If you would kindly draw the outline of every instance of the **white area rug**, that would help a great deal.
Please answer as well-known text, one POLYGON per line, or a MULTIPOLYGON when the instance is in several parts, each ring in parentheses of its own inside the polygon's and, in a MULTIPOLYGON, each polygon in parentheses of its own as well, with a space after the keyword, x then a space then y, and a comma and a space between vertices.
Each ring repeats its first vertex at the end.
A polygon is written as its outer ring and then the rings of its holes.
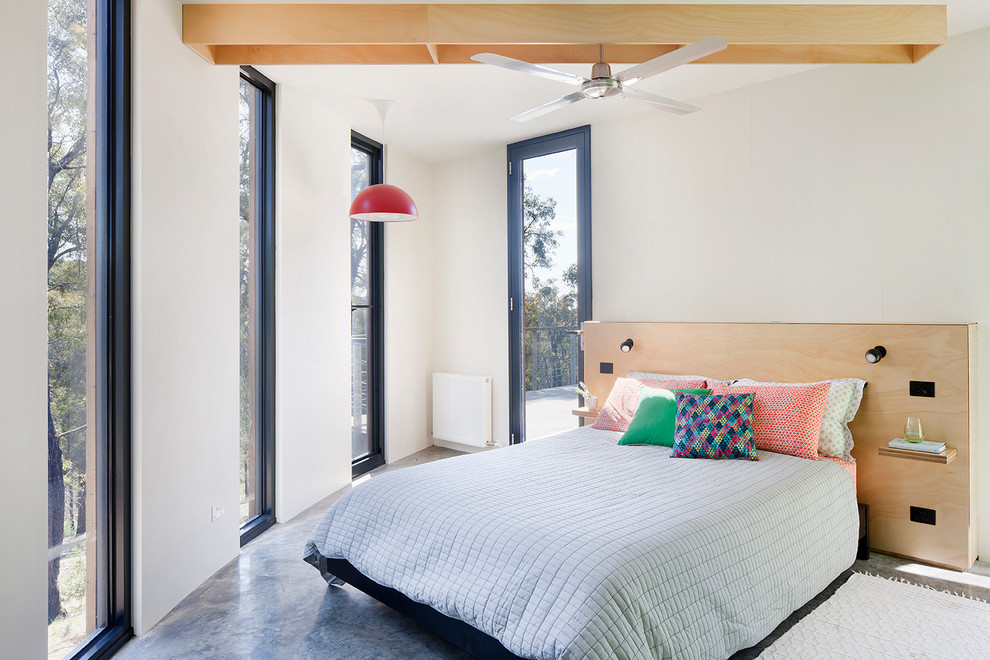
POLYGON ((759 656, 760 660, 887 659, 910 659, 933 658, 990 660, 990 604, 890 579, 854 573, 830 598, 797 623, 759 656))

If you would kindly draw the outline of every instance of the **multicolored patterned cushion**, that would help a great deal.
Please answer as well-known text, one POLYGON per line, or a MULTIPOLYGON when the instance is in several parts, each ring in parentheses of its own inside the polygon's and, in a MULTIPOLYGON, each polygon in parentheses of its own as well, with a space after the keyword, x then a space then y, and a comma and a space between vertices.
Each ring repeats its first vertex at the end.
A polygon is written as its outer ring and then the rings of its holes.
POLYGON ((696 395, 674 392, 677 403, 676 429, 672 457, 723 459, 740 458, 750 460, 758 460, 753 438, 752 420, 753 416, 754 394, 696 395))
POLYGON ((818 450, 819 434, 830 387, 829 381, 806 385, 794 385, 764 386, 750 385, 725 387, 716 384, 712 386, 713 394, 753 393, 755 397, 753 411, 753 426, 756 448, 818 461, 818 450))
POLYGON ((644 386, 659 389, 704 389, 704 380, 677 380, 671 381, 625 378, 617 378, 609 395, 599 412, 593 428, 612 431, 625 432, 633 418, 639 401, 640 389, 644 386))

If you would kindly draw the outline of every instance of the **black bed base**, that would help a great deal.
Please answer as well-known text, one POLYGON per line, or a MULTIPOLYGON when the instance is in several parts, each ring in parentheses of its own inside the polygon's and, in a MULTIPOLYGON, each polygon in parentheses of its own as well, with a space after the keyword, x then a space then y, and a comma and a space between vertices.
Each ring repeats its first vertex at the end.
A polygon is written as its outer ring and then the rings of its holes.
POLYGON ((460 620, 449 617, 424 604, 413 601, 397 590, 383 586, 366 577, 345 559, 330 559, 319 555, 316 565, 328 582, 335 577, 349 584, 408 617, 416 623, 462 649, 483 660, 523 660, 508 650, 496 639, 460 620))
MULTIPOLYGON (((380 585, 362 574, 345 559, 328 559, 315 552, 304 559, 318 568, 326 580, 331 583, 337 579, 347 583, 406 616, 423 627, 458 647, 483 660, 524 660, 509 651, 496 639, 460 620, 449 617, 424 604, 413 601, 399 591, 380 585)), ((753 647, 741 650, 732 655, 729 660, 754 660, 790 628, 834 594, 837 589, 849 579, 853 571, 848 568, 820 593, 788 617, 769 635, 753 647)))

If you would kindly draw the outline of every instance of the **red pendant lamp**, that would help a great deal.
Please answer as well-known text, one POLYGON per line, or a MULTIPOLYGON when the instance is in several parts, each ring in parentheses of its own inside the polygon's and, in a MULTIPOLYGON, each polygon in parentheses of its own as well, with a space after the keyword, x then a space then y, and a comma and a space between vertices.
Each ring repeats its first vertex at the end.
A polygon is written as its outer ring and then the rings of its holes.
POLYGON ((418 210, 413 200, 408 193, 396 186, 388 184, 376 184, 362 190, 353 200, 350 206, 349 214, 352 219, 381 222, 401 222, 415 220, 418 216, 418 210))
MULTIPOLYGON (((418 219, 418 210, 411 196, 399 187, 384 183, 369 186, 356 195, 350 206, 349 215, 352 219, 376 222, 403 222, 418 219)), ((384 140, 386 116, 397 103, 390 100, 378 99, 372 101, 377 110, 382 122, 383 144, 384 140)))

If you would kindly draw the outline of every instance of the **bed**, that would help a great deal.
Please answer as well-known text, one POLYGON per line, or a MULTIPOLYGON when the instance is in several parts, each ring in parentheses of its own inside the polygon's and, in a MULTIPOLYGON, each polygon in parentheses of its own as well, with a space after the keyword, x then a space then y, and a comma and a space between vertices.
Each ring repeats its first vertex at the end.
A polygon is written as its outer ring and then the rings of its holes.
POLYGON ((701 374, 726 381, 744 377, 764 382, 806 383, 839 378, 869 380, 869 393, 849 428, 855 437, 854 462, 817 460, 760 451, 758 461, 673 459, 670 448, 616 445, 620 433, 584 428, 514 446, 377 475, 343 496, 324 516, 306 546, 306 560, 318 567, 329 581, 350 583, 481 658, 724 658, 754 645, 853 563, 859 535, 857 501, 869 506, 870 548, 962 570, 975 559, 975 506, 970 485, 975 443, 975 326, 969 324, 607 323, 583 323, 584 377, 592 393, 605 396, 621 375, 643 370, 671 374, 701 374), (958 457, 946 466, 878 454, 922 401, 927 431, 956 442, 958 457), (939 528, 911 523, 904 508, 907 501, 939 509, 939 528), (937 382, 938 398, 916 399, 906 385, 917 377, 937 382), (881 363, 867 363, 863 351, 882 343, 889 354, 881 363), (635 341, 632 351, 620 350, 629 337, 635 341))
POLYGON ((840 461, 810 460, 761 451, 758 461, 676 459, 666 447, 616 445, 620 433, 585 428, 493 451, 462 456, 375 476, 342 496, 321 519, 305 548, 306 560, 322 569, 328 579, 349 581, 480 656, 538 658, 725 658, 760 641, 790 614, 852 565, 857 551, 858 513, 853 479, 840 461))

